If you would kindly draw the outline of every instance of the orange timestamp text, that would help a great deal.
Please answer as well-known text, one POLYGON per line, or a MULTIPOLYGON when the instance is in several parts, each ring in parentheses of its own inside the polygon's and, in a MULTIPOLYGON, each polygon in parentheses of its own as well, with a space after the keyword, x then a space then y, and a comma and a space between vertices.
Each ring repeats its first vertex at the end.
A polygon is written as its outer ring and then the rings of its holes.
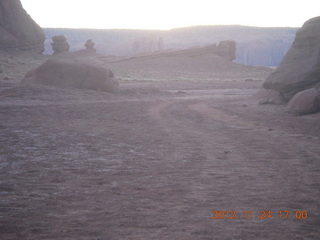
POLYGON ((220 210, 220 211, 215 210, 211 212, 213 213, 212 219, 235 219, 233 220, 240 219, 270 219, 276 217, 280 219, 287 219, 291 218, 296 219, 307 219, 309 215, 307 211, 303 210, 304 211, 293 211, 283 210, 275 212, 269 211, 261 211, 256 213, 253 211, 240 211, 242 212, 236 211, 224 211, 220 210))

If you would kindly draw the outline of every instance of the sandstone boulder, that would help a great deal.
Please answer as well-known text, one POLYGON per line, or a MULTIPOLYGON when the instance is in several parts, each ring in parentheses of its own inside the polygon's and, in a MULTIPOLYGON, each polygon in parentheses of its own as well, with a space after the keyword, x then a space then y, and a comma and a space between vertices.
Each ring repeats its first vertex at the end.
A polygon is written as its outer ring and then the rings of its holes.
POLYGON ((289 102, 287 108, 288 112, 295 115, 302 115, 315 113, 319 111, 320 104, 319 106, 320 95, 318 91, 314 88, 312 88, 300 92, 295 95, 294 96, 289 102))
POLYGON ((20 0, 0 0, 0 48, 8 49, 9 48, 16 48, 24 50, 33 50, 41 54, 44 50, 45 35, 43 31, 32 19, 23 8, 20 0))
POLYGON ((22 85, 37 84, 48 85, 62 87, 78 88, 104 91, 108 92, 117 93, 119 89, 118 81, 114 77, 114 75, 111 70, 102 67, 98 67, 85 63, 78 62, 74 60, 51 59, 47 61, 38 67, 26 73, 24 78, 21 83, 22 85))
POLYGON ((69 52, 70 46, 68 42, 66 37, 62 35, 56 35, 58 36, 53 36, 52 39, 53 42, 51 43, 52 47, 53 52, 54 51, 53 55, 55 55, 61 53, 65 53, 69 52))
POLYGON ((311 88, 320 82, 320 17, 309 19, 296 34, 293 44, 279 66, 264 82, 263 87, 267 89, 273 89, 279 92, 289 101, 296 93, 308 88, 311 88))

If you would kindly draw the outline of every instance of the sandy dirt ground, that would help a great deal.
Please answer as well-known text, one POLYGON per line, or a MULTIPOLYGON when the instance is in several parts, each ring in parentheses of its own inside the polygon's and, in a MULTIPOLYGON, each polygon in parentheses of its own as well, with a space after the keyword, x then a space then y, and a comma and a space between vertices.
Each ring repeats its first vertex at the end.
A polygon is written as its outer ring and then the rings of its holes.
POLYGON ((272 240, 301 240, 320 239, 320 114, 296 117, 286 113, 284 105, 259 105, 261 81, 205 81, 121 82, 119 95, 88 90, 60 89, 52 87, 19 87, 6 81, 0 87, 0 239, 78 240, 159 239, 165 240, 182 239, 187 240, 204 239, 247 240, 251 239, 272 240))

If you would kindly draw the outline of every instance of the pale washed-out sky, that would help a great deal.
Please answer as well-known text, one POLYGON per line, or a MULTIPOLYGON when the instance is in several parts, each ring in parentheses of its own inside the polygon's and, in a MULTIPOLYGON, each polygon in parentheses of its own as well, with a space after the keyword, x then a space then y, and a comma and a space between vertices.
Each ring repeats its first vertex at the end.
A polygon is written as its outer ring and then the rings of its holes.
POLYGON ((23 6, 30 15, 41 27, 68 28, 87 28, 110 29, 170 29, 174 28, 201 25, 228 25, 232 24, 265 27, 301 27, 304 22, 313 17, 320 15, 319 6, 319 0, 288 1, 282 0, 170 0, 91 0, 87 1, 79 0, 21 0, 23 6))

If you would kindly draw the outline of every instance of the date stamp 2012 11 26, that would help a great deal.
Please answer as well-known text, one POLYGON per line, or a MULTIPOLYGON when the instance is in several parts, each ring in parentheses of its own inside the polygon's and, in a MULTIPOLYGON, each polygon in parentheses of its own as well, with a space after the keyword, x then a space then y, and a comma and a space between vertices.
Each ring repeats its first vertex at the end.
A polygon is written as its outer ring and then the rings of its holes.
POLYGON ((252 211, 244 211, 240 212, 234 211, 224 211, 220 210, 220 211, 215 210, 211 212, 213 213, 212 219, 234 219, 232 220, 241 219, 255 219, 253 218, 260 219, 270 219, 276 217, 280 219, 284 219, 285 220, 290 218, 297 219, 307 219, 309 214, 308 213, 308 212, 304 210, 300 211, 292 211, 284 210, 273 212, 269 210, 270 211, 265 211, 263 210, 257 213, 255 213, 252 211))

